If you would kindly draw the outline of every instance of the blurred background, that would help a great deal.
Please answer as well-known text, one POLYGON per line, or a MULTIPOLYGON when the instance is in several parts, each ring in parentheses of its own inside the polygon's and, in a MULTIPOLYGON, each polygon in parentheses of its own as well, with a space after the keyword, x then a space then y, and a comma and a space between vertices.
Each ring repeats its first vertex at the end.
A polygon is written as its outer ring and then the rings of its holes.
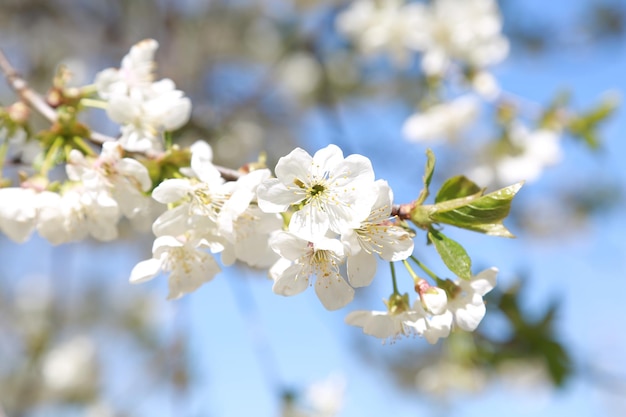
MULTIPOLYGON (((567 1, 501 0, 498 4, 508 45, 507 57, 491 66, 488 73, 500 87, 492 94, 473 86, 475 68, 458 65, 444 77, 427 74, 417 52, 400 65, 386 53, 364 54, 356 39, 338 28, 337 22, 352 5, 349 1, 297 0, 175 1, 1 0, 0 5, 0 47, 32 87, 45 95, 60 64, 72 71, 74 85, 87 85, 103 68, 116 67, 133 44, 148 37, 159 41, 157 77, 171 78, 193 101, 191 122, 173 136, 183 146, 201 138, 213 145, 216 163, 233 168, 255 160, 265 151, 269 168, 297 145, 312 152, 333 142, 347 154, 360 153, 371 159, 377 176, 390 182, 397 204, 414 200, 421 187, 426 147, 438 156, 433 188, 452 175, 465 174, 491 190, 506 181, 527 180, 506 223, 517 239, 501 239, 446 228, 472 255, 475 272, 493 265, 500 269, 498 288, 487 298, 488 314, 475 333, 457 333, 433 346, 420 339, 407 338, 387 345, 342 322, 347 312, 357 309, 379 309, 392 288, 384 264, 372 286, 358 291, 354 302, 340 311, 326 312, 311 291, 289 299, 273 295, 266 273, 240 266, 224 270, 215 280, 180 300, 167 303, 165 277, 137 287, 127 283, 132 266, 150 255, 152 236, 121 225, 123 239, 110 243, 87 241, 54 247, 36 236, 21 246, 0 235, 0 417, 53 416, 448 416, 626 416, 626 313, 623 300, 626 293, 626 217, 623 213, 626 172, 624 166, 626 119, 616 104, 626 87, 626 4, 619 0, 571 0, 567 1), (427 139, 411 137, 406 120, 466 94, 478 99, 476 114, 469 123, 427 139), (497 164, 520 155, 515 136, 522 125, 524 132, 550 131, 556 139, 535 151, 538 162, 532 171, 497 164)), ((115 136, 119 129, 96 110, 84 119, 96 130, 115 136)), ((445 267, 417 236, 416 253, 444 275, 445 267)), ((9 106, 17 99, 6 83, 0 83, 0 105, 9 106)))

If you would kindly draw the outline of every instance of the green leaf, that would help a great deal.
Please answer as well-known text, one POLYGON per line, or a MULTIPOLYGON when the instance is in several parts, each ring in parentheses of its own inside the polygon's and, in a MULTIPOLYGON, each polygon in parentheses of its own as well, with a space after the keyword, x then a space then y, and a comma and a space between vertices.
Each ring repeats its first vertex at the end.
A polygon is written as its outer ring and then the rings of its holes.
POLYGON ((482 192, 481 188, 473 182, 464 176, 460 175, 449 179, 444 183, 438 192, 434 202, 438 203, 454 199, 475 195, 482 192))
POLYGON ((421 205, 425 201, 429 194, 429 188, 432 178, 434 172, 435 164, 435 158, 434 154, 431 149, 427 149, 426 153, 427 157, 423 179, 423 188, 420 193, 414 205, 421 205))
POLYGON ((432 228, 428 233, 428 238, 434 245, 441 258, 447 267, 455 274, 459 277, 467 280, 471 279, 471 260, 465 249, 457 242, 449 238, 442 233, 432 228))
POLYGON ((512 200, 524 183, 520 182, 485 195, 476 194, 442 202, 430 207, 430 219, 438 223, 443 223, 462 228, 491 235, 505 237, 514 237, 501 222, 509 215, 512 200))

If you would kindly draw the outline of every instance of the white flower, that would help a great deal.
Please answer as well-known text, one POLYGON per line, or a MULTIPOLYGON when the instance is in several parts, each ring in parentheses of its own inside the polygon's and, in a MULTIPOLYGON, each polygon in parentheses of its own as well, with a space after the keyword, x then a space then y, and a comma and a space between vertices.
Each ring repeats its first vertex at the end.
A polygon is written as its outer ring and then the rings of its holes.
POLYGON ((332 374, 324 380, 315 382, 308 387, 306 391, 306 396, 307 402, 314 413, 314 417, 332 417, 337 415, 341 410, 344 398, 346 385, 346 380, 342 375, 336 374, 332 374))
POLYGON ((154 81, 154 70, 155 68, 154 55, 158 46, 157 41, 150 39, 146 39, 139 42, 132 47, 127 55, 123 58, 119 69, 111 68, 104 70, 96 75, 95 84, 99 95, 103 98, 107 99, 113 94, 127 94, 132 89, 143 89, 148 87, 154 81))
POLYGON ((448 309, 454 316, 454 323, 460 328, 467 331, 471 331, 475 330, 484 316, 486 311, 483 296, 493 289, 496 283, 496 277, 498 272, 497 268, 494 267, 484 270, 472 277, 469 281, 465 280, 456 281, 457 291, 448 301, 448 309))
POLYGON ((129 219, 148 209, 149 199, 144 193, 150 189, 151 181, 147 169, 135 159, 121 157, 123 152, 120 143, 107 142, 102 145, 101 155, 95 160, 88 160, 83 154, 76 150, 71 151, 66 169, 69 179, 81 182, 88 189, 95 192, 108 192, 118 204, 122 213, 129 219))
POLYGON ((349 313, 346 317, 345 322, 350 325, 362 327, 364 333, 385 340, 389 339, 394 340, 401 336, 417 334, 415 327, 411 325, 418 317, 415 311, 410 310, 392 314, 387 311, 374 311, 360 310, 349 313))
POLYGON ((420 293, 420 297, 422 304, 423 308, 427 311, 435 315, 441 314, 445 312, 447 308, 447 296, 445 290, 438 287, 431 286, 424 291, 420 293))
POLYGON ((37 220, 37 193, 31 189, 15 187, 0 188, 0 231, 4 233, 11 239, 18 243, 23 243, 28 239, 35 228, 37 220))
POLYGON ((378 195, 373 191, 374 174, 369 160, 361 155, 351 155, 344 159, 342 151, 336 145, 331 145, 320 150, 312 157, 304 150, 297 148, 288 155, 279 159, 275 169, 277 178, 264 181, 257 189, 258 203, 262 210, 269 213, 284 213, 291 205, 298 205, 302 207, 292 215, 288 230, 310 239, 314 239, 325 235, 328 230, 340 233, 349 228, 355 228, 369 215, 371 207, 378 195))
POLYGON ((40 193, 39 200, 39 213, 37 227, 38 233, 54 245, 82 239, 90 235, 98 240, 105 241, 113 240, 118 236, 117 225, 120 215, 119 208, 116 201, 105 191, 91 191, 79 186, 75 186, 66 190, 61 194, 46 192, 40 193))
POLYGON ((269 247, 268 240, 273 232, 281 229, 283 224, 282 217, 275 213, 265 213, 256 206, 256 189, 261 182, 271 176, 268 169, 259 169, 242 176, 235 182, 231 184, 229 197, 223 204, 217 220, 218 234, 228 242, 221 254, 222 262, 226 265, 232 264, 236 260, 240 260, 253 267, 270 267, 276 260, 278 255, 269 247))
POLYGON ((479 103, 473 96, 463 96, 454 99, 449 102, 444 102, 433 106, 422 112, 417 113, 409 117, 405 122, 402 129, 404 137, 413 142, 418 142, 431 141, 439 139, 454 138, 463 130, 474 121, 479 111, 479 103))
POLYGON ((348 277, 352 286, 357 287, 369 285, 373 279, 376 271, 376 255, 387 261, 396 261, 406 259, 413 251, 414 243, 407 231, 391 222, 392 198, 392 192, 386 181, 380 180, 374 183, 374 188, 378 197, 371 209, 369 216, 355 229, 347 230, 342 236, 342 240, 350 247, 350 252, 347 258, 347 267, 348 277))
POLYGON ((43 357, 41 373, 43 381, 46 387, 56 395, 74 398, 81 395, 81 393, 88 393, 96 388, 96 379, 98 371, 95 345, 92 340, 86 337, 75 337, 51 350, 43 357))
POLYGON ((176 90, 174 84, 169 80, 163 80, 153 84, 143 91, 133 90, 130 95, 115 94, 111 96, 107 108, 107 114, 114 121, 122 125, 122 135, 119 141, 126 150, 142 152, 153 150, 163 150, 161 135, 166 131, 173 131, 183 126, 189 119, 191 112, 191 103, 181 90, 176 90))
POLYGON ((449 311, 445 311, 441 314, 431 314, 424 309, 420 300, 416 300, 413 306, 413 310, 416 312, 417 318, 414 322, 406 323, 410 326, 413 327, 418 334, 426 339, 431 344, 436 343, 440 338, 444 338, 448 336, 452 327, 453 314, 449 311))
POLYGON ((160 271, 170 271, 168 299, 177 299, 188 293, 193 292, 203 284, 210 281, 219 272, 220 268, 214 258, 203 249, 209 245, 204 239, 190 240, 184 237, 176 238, 172 236, 160 236, 153 243, 153 258, 138 263, 131 272, 129 281, 134 284, 143 282, 153 279, 160 271))
POLYGON ((492 0, 436 0, 431 4, 421 22, 419 38, 416 43, 416 49, 423 51, 422 66, 425 73, 438 75, 444 73, 451 60, 455 59, 475 68, 480 68, 497 63, 503 59, 508 52, 508 42, 501 34, 502 21, 497 8, 497 4, 492 0))
POLYGON ((172 235, 177 236, 193 229, 204 235, 216 235, 218 218, 222 208, 229 195, 224 187, 224 182, 219 172, 211 163, 212 151, 206 142, 196 142, 192 147, 191 169, 183 170, 186 174, 195 176, 192 178, 177 178, 165 180, 153 190, 152 197, 157 201, 164 204, 177 204, 174 208, 163 213, 153 224, 153 231, 156 236, 172 235))
POLYGON ((164 132, 178 129, 188 121, 191 113, 191 103, 182 91, 176 89, 173 81, 166 79, 154 82, 154 55, 159 43, 151 39, 147 39, 133 46, 130 51, 123 59, 120 70, 112 68, 103 71, 97 75, 95 83, 100 96, 107 101, 107 114, 114 121, 122 125, 122 135, 119 142, 126 150, 139 152, 160 151, 163 146, 161 137, 164 132))
POLYGON ((396 64, 404 67, 409 63, 410 55, 420 37, 419 33, 425 13, 422 5, 413 3, 405 4, 400 0, 377 1, 373 0, 359 0, 354 2, 337 17, 337 26, 338 30, 354 40, 361 51, 366 55, 371 55, 383 52, 388 53, 396 64))
POLYGON ((274 292, 281 295, 294 295, 305 290, 312 275, 316 276, 315 290, 324 307, 329 310, 336 310, 348 304, 354 298, 354 290, 340 274, 339 265, 343 262, 344 254, 344 248, 339 240, 322 237, 313 242, 301 238, 289 232, 278 232, 270 239, 270 245, 275 252, 292 263, 288 265, 283 261, 278 268, 274 268, 275 281, 273 287, 274 292))
POLYGON ((551 130, 541 129, 534 131, 529 131, 525 126, 515 125, 509 137, 513 149, 510 154, 492 156, 490 161, 469 171, 467 176, 483 184, 502 184, 507 185, 524 180, 530 182, 536 181, 547 167, 557 164, 562 159, 562 151, 560 145, 560 137, 559 133, 551 130))

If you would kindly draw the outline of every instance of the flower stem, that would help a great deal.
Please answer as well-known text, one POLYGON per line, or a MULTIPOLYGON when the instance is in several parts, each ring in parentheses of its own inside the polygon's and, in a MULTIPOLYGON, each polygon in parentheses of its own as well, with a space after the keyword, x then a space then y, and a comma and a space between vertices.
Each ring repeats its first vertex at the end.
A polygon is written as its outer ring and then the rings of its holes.
POLYGON ((93 99, 87 98, 83 98, 80 100, 80 104, 86 107, 96 108, 103 109, 107 109, 108 103, 104 101, 100 100, 93 99))
POLYGON ((393 294, 398 295, 400 294, 398 290, 396 276, 395 267, 393 262, 390 262, 391 275, 392 279, 393 290, 393 294))
POLYGON ((54 139, 54 140, 46 155, 41 168, 41 172, 43 176, 47 176, 48 172, 53 166, 57 156, 59 150, 63 144, 63 138, 59 136, 54 139))
POLYGON ((402 261, 405 267, 411 276, 416 286, 417 285, 418 285, 421 280, 422 280, 414 271, 406 259, 402 261))
POLYGON ((441 281, 441 278, 440 278, 431 270, 424 264, 412 255, 411 254, 410 258, 412 261, 416 263, 418 267, 424 271, 428 276, 437 282, 441 281))

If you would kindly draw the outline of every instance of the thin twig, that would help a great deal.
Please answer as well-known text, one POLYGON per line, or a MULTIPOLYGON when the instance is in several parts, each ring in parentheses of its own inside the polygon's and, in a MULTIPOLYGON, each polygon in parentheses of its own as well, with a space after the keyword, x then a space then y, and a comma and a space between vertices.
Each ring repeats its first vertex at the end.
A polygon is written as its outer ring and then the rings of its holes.
MULTIPOLYGON (((0 69, 4 74, 10 86, 19 96, 22 100, 51 123, 55 123, 58 119, 58 115, 55 109, 50 106, 41 95, 30 88, 28 84, 19 74, 7 59, 1 48, 0 50, 0 69)), ((98 132, 91 132, 90 136, 88 140, 97 145, 101 145, 106 142, 111 141, 115 141, 116 139, 98 132)))
POLYGON ((51 123, 57 122, 58 117, 56 111, 37 93, 29 87, 27 83, 17 72, 10 63, 1 49, 0 50, 0 68, 4 74, 11 88, 19 95, 22 100, 33 108, 51 123))

